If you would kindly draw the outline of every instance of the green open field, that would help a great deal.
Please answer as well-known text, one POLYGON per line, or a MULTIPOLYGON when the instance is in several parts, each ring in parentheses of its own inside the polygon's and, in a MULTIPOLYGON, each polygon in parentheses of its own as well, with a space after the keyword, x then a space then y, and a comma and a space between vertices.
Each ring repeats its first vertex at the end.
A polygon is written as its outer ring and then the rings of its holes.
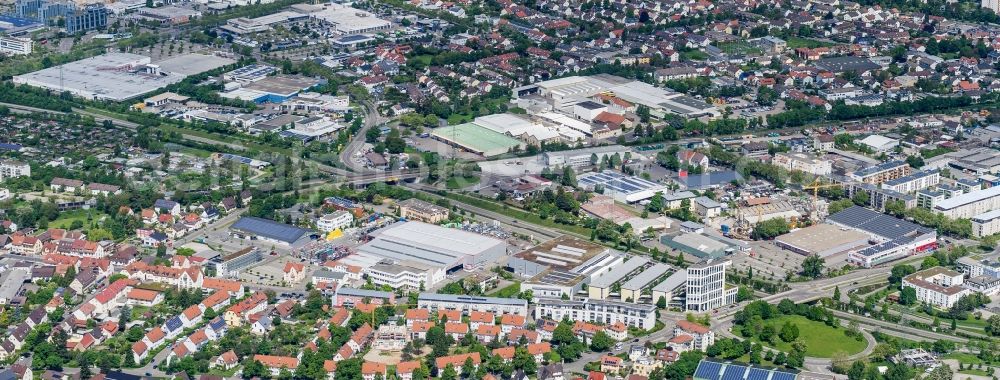
POLYGON ((762 50, 745 41, 735 41, 731 42, 721 42, 716 45, 719 49, 728 54, 763 54, 762 50))
MULTIPOLYGON (((776 331, 780 331, 782 325, 787 321, 797 325, 800 333, 798 339, 803 341, 806 345, 806 355, 811 357, 824 358, 832 358, 836 352, 844 352, 849 355, 853 355, 862 351, 868 346, 864 340, 858 340, 844 335, 845 329, 830 327, 823 323, 809 320, 803 316, 795 315, 787 315, 765 321, 765 323, 774 327, 776 331)), ((776 338, 776 345, 764 344, 786 352, 791 350, 791 344, 776 338)))
POLYGON ((975 364, 981 364, 985 362, 979 358, 975 354, 956 352, 952 352, 942 356, 942 359, 954 359, 964 365, 975 364))
POLYGON ((498 289, 492 293, 488 294, 488 296, 493 297, 507 298, 511 298, 515 296, 520 293, 520 282, 515 282, 507 286, 499 289, 498 289))
POLYGON ((795 49, 804 47, 807 48, 811 48, 826 47, 833 46, 833 44, 826 42, 816 40, 807 38, 793 36, 788 38, 786 42, 789 49, 795 49))
POLYGON ((447 179, 446 184, 446 188, 452 190, 460 189, 472 186, 480 182, 480 178, 477 176, 466 176, 464 177, 452 177, 447 179))
POLYGON ((87 218, 89 212, 92 221, 100 220, 105 214, 95 210, 84 210, 80 209, 80 210, 67 211, 60 214, 59 218, 49 223, 49 228, 54 228, 69 229, 73 222, 79 220, 85 227, 89 224, 87 218))

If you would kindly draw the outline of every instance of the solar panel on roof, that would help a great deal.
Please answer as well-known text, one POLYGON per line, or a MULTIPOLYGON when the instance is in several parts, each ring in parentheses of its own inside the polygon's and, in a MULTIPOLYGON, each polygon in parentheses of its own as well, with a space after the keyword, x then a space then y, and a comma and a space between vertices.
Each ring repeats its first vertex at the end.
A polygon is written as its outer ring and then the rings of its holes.
POLYGON ((747 369, 747 367, 733 364, 729 364, 724 371, 721 380, 742 380, 747 369))
POLYGON ((796 374, 786 372, 776 371, 772 374, 771 380, 795 380, 796 376, 796 374))
POLYGON ((707 380, 720 380, 720 374, 722 365, 719 363, 707 361, 702 361, 697 368, 694 376, 696 379, 707 380))
POLYGON ((751 368, 748 375, 746 380, 768 380, 769 375, 772 372, 761 368, 751 368))
POLYGON ((165 325, 167 329, 167 330, 172 331, 180 329, 183 325, 183 324, 179 318, 175 316, 167 321, 166 321, 165 325))

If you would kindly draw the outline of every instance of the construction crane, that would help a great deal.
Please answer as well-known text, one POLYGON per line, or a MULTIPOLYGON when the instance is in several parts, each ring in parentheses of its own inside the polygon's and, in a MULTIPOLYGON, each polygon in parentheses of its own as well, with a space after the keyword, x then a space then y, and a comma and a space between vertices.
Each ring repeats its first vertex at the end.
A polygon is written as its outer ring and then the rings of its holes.
POLYGON ((813 211, 810 216, 815 220, 818 220, 818 216, 817 216, 819 208, 818 203, 818 193, 819 189, 825 188, 842 187, 842 184, 825 184, 820 182, 818 178, 808 185, 803 185, 803 190, 812 190, 813 194, 813 203, 812 201, 813 211))

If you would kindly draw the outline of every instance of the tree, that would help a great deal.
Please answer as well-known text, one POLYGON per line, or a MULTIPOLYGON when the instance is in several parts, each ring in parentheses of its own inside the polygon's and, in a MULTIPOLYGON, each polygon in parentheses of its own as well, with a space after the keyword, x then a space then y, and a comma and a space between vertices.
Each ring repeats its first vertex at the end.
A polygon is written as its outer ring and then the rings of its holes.
POLYGON ((936 267, 940 265, 938 259, 933 256, 929 256, 925 258, 924 259, 921 264, 921 270, 928 269, 934 267, 936 267))
POLYGON ((904 305, 912 305, 916 303, 917 299, 916 292, 914 288, 910 287, 905 287, 901 290, 899 299, 900 303, 904 305))
POLYGON ((862 206, 868 206, 870 199, 869 193, 862 191, 857 191, 852 197, 852 201, 855 205, 862 206))
POLYGON ((755 226, 751 234, 751 238, 755 240, 763 240, 770 239, 789 232, 789 227, 787 222, 782 218, 775 218, 759 222, 755 226))
POLYGON ((841 302, 841 292, 838 284, 838 286, 835 287, 832 299, 833 301, 838 303, 841 302))
POLYGON ((603 331, 599 331, 590 339, 590 350, 597 352, 602 352, 606 351, 614 345, 614 340, 603 331))
POLYGON ((824 260, 819 256, 814 254, 809 256, 803 261, 802 266, 802 275, 813 278, 817 278, 821 276, 824 266, 824 260))
MULTIPOLYGON (((245 361, 243 365, 242 375, 244 379, 259 378, 265 378, 270 376, 270 372, 267 372, 263 364, 256 360, 250 359, 252 360, 245 361)), ((128 357, 132 355, 125 355, 128 357)))
POLYGON ((657 301, 656 304, 657 308, 662 309, 666 309, 667 305, 667 302, 664 296, 660 296, 657 301))
POLYGON ((987 319, 987 323, 985 327, 985 332, 992 336, 1000 336, 1000 315, 992 315, 987 319))
POLYGON ((560 181, 563 186, 570 186, 575 187, 577 184, 576 176, 574 170, 569 166, 564 166, 563 171, 560 181))
POLYGON ((862 380, 865 372, 866 367, 864 362, 860 360, 857 360, 852 363, 847 372, 848 380, 862 380))
POLYGON ((782 340, 790 343, 795 341, 799 336, 799 331, 798 326, 790 322, 785 322, 782 326, 779 335, 782 340))
POLYGON ((897 264, 892 268, 889 280, 891 284, 901 284, 902 278, 916 272, 916 268, 911 265, 905 264, 897 264))

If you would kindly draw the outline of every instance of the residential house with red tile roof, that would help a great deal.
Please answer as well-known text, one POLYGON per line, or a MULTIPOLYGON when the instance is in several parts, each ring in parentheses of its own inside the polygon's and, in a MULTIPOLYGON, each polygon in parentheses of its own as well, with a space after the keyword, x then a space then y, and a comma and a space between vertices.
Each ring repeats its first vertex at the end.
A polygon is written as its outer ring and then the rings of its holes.
POLYGON ((690 348, 694 350, 704 351, 715 342, 715 335, 708 327, 685 320, 679 320, 676 325, 673 332, 675 338, 683 336, 687 336, 691 337, 690 348))
POLYGON ((435 359, 436 368, 440 371, 444 370, 448 365, 452 366, 461 375, 465 362, 470 358, 475 369, 479 367, 481 360, 479 352, 473 352, 471 353, 459 354, 439 357, 435 359))
POLYGON ((422 363, 418 360, 412 360, 410 361, 405 361, 401 362, 396 365, 396 374, 399 380, 412 380, 414 371, 421 367, 422 363))
POLYGON ((300 283, 305 277, 305 268, 303 264, 299 263, 287 262, 283 269, 283 280, 285 283, 290 285, 300 283))
POLYGON ((382 380, 386 377, 388 369, 386 365, 382 363, 370 362, 371 361, 366 361, 362 363, 361 370, 362 376, 364 380, 375 380, 376 375, 381 375, 382 380))
POLYGON ((253 357, 254 360, 259 362, 269 369, 272 377, 277 377, 283 369, 292 372, 298 367, 299 361, 293 357, 284 356, 262 355, 258 354, 253 357))

